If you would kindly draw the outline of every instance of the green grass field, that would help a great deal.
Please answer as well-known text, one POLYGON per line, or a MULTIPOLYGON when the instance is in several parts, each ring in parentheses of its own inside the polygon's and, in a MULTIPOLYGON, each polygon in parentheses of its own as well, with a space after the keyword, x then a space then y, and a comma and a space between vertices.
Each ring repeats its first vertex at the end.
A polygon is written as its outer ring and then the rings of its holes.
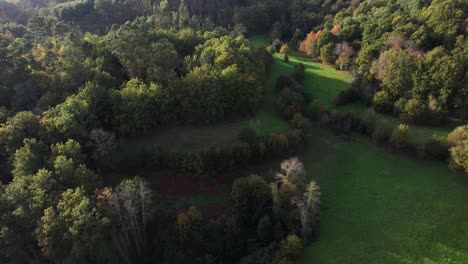
MULTIPOLYGON (((307 152, 301 157, 310 177, 318 181, 322 191, 322 215, 318 239, 305 248, 301 263, 468 263, 468 179, 464 176, 452 172, 444 162, 423 161, 387 153, 371 144, 367 138, 357 137, 349 142, 332 135, 327 128, 315 127, 307 152)), ((290 53, 288 64, 283 61, 280 54, 274 54, 274 70, 287 74, 295 63, 302 62, 306 67, 304 86, 314 99, 327 109, 362 115, 372 111, 381 124, 391 128, 397 126, 401 121, 391 117, 376 113, 361 102, 337 108, 332 105, 332 100, 347 84, 351 79, 350 75, 307 59, 296 53, 290 53)), ((410 125, 410 140, 416 143, 423 143, 431 138, 445 139, 450 129, 418 126, 410 125)), ((268 45, 268 38, 260 36, 250 40, 259 47, 268 45)))
POLYGON ((442 162, 416 160, 390 154, 372 145, 367 139, 359 137, 350 141, 345 141, 323 133, 312 138, 311 146, 303 158, 309 177, 318 181, 322 192, 321 225, 318 239, 304 250, 302 263, 468 263, 468 179, 463 175, 455 174, 442 162))

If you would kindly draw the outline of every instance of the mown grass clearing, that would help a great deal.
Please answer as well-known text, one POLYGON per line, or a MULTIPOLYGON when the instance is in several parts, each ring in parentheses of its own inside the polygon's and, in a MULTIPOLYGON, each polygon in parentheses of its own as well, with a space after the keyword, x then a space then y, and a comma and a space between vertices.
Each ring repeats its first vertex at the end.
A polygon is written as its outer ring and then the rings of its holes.
POLYGON ((323 133, 314 137, 308 151, 303 158, 309 177, 318 181, 322 192, 322 204, 319 238, 304 250, 302 263, 468 263, 468 180, 464 175, 454 174, 443 162, 423 161, 390 154, 374 146, 366 139, 359 137, 348 142, 323 133))

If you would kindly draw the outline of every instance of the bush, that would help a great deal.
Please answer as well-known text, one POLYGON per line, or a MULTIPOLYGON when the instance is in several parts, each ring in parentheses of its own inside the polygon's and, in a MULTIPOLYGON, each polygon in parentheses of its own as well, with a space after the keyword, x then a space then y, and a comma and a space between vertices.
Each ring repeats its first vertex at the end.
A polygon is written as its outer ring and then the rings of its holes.
POLYGON ((434 139, 430 139, 429 141, 419 146, 418 150, 419 152, 419 156, 422 158, 426 159, 447 160, 449 157, 449 147, 447 143, 439 140, 434 139))
POLYGON ((288 152, 289 145, 289 141, 287 136, 283 134, 274 134, 269 136, 266 140, 266 151, 267 153, 271 153, 271 155, 279 155, 284 154, 288 152))
POLYGON ((407 122, 418 123, 423 123, 426 118, 427 109, 426 105, 419 100, 417 99, 412 99, 407 102, 406 103, 404 108, 400 116, 401 119, 407 122))
POLYGON ((451 166, 457 169, 460 169, 464 171, 468 174, 468 125, 463 125, 465 126, 458 127, 452 132, 451 132, 448 137, 449 143, 453 146, 450 148, 451 160, 451 166))
POLYGON ((307 107, 306 114, 310 119, 315 120, 319 120, 321 113, 325 111, 324 110, 323 107, 319 104, 315 102, 311 102, 313 103, 309 103, 307 107))
POLYGON ((300 63, 296 64, 295 63, 294 68, 292 74, 291 72, 291 77, 295 79, 295 80, 299 82, 303 81, 305 74, 305 68, 304 64, 300 63))
POLYGON ((282 43, 279 39, 275 39, 272 43, 272 47, 277 51, 275 52, 279 52, 282 46, 283 46, 283 41, 282 43))
POLYGON ((372 112, 367 112, 361 117, 359 125, 359 132, 366 135, 372 135, 376 127, 377 121, 376 122, 377 119, 374 113, 372 112))
POLYGON ((287 119, 291 119, 294 115, 295 113, 304 111, 303 110, 306 102, 306 100, 305 96, 301 93, 294 90, 290 88, 284 88, 281 92, 279 97, 278 100, 278 104, 281 111, 281 114, 287 119))
POLYGON ((354 126, 353 124, 354 120, 350 113, 341 113, 334 111, 328 115, 328 123, 332 128, 341 132, 345 132, 348 133, 354 130, 354 126))
MULTIPOLYGON (((242 167, 240 168, 247 166, 249 161, 251 160, 253 156, 252 149, 248 144, 241 144, 233 146, 232 151, 231 149, 233 165, 237 167, 242 167)), ((259 153, 258 156, 262 157, 264 153, 259 153)))
POLYGON ((276 83, 276 87, 278 91, 279 91, 286 87, 293 87, 293 85, 297 82, 290 76, 284 75, 280 75, 282 76, 279 76, 276 83))
POLYGON ((292 149, 296 149, 300 147, 304 146, 304 141, 305 139, 303 131, 298 129, 293 129, 289 131, 287 135, 289 148, 292 149))
POLYGON ((269 216, 264 216, 259 220, 257 228, 257 235, 258 239, 263 245, 267 245, 268 244, 272 241, 273 237, 273 226, 269 216))
POLYGON ((292 126, 293 127, 300 130, 304 132, 308 131, 311 127, 311 122, 300 113, 295 113, 293 117, 290 122, 292 126))
POLYGON ((373 104, 374 108, 377 112, 386 113, 391 113, 393 109, 393 101, 390 95, 387 91, 383 90, 376 93, 373 98, 373 104))
POLYGON ((271 46, 268 46, 266 49, 266 50, 269 54, 273 55, 276 51, 275 47, 271 46))
POLYGON ((391 134, 388 128, 384 126, 380 125, 381 126, 377 126, 377 127, 372 134, 372 139, 376 144, 383 145, 389 142, 389 141, 391 134))
POLYGON ((395 128, 390 139, 390 142, 393 147, 397 150, 399 150, 403 149, 408 146, 409 131, 409 127, 407 125, 401 124, 399 126, 395 128))
POLYGON ((301 253, 302 249, 302 245, 301 240, 298 236, 294 235, 288 235, 285 240, 284 239, 281 243, 281 249, 280 247, 281 256, 290 260, 297 260, 299 257, 301 253))
POLYGON ((359 98, 358 94, 352 89, 348 88, 348 89, 341 91, 333 100, 333 104, 336 106, 344 105, 358 100, 359 98))
POLYGON ((334 44, 332 43, 328 43, 330 44, 327 44, 321 48, 320 49, 320 57, 322 61, 322 62, 326 63, 333 64, 335 59, 333 53, 334 48, 334 44))
POLYGON ((239 134, 239 140, 240 140, 251 145, 258 143, 258 137, 257 133, 253 128, 249 127, 242 129, 240 133, 239 134))

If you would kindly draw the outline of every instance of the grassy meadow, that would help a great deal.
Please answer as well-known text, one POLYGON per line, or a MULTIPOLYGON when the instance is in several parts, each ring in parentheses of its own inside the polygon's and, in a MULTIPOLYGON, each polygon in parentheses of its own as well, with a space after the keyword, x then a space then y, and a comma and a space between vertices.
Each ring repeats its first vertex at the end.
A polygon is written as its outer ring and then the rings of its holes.
POLYGON ((323 129, 318 131, 319 135, 314 135, 309 148, 302 158, 310 178, 316 180, 321 187, 322 196, 321 221, 318 239, 304 250, 302 263, 468 263, 468 184, 468 179, 462 175, 453 173, 444 162, 423 161, 390 154, 374 146, 367 139, 360 137, 349 140, 338 139, 323 129))
MULTIPOLYGON (((322 195, 322 215, 318 239, 305 248, 301 263, 468 263, 468 181, 464 175, 453 173, 444 162, 418 160, 387 153, 370 143, 368 139, 357 136, 351 140, 344 140, 333 135, 326 128, 316 127, 307 151, 302 156, 309 177, 317 181, 321 187, 322 195)), ((349 74, 312 61, 297 53, 291 53, 289 57, 290 63, 285 63, 280 54, 275 54, 272 68, 275 76, 288 73, 295 63, 302 62, 306 68, 304 86, 314 99, 326 109, 347 112, 357 115, 362 115, 372 111, 381 124, 393 128, 400 123, 397 119, 376 113, 362 103, 355 103, 351 105, 335 108, 332 104, 333 97, 346 87, 351 78, 349 74)), ((410 125, 410 140, 416 143, 423 143, 431 138, 445 139, 450 129, 410 125)), ((251 40, 257 45, 268 43, 267 37, 256 37, 251 40)))

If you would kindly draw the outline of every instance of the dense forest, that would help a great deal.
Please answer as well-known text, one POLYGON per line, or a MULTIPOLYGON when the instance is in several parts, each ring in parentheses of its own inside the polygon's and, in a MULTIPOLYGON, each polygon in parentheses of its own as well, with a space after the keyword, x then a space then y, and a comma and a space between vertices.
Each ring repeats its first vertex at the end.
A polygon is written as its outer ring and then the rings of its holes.
POLYGON ((424 152, 424 158, 443 160, 455 171, 468 174, 468 2, 461 0, 355 0, 351 1, 309 0, 141 0, 127 1, 94 0, 54 1, 0 0, 0 263, 297 263, 304 247, 319 238, 321 191, 317 182, 306 177, 306 168, 299 157, 311 140, 316 122, 350 134, 354 132, 369 136, 374 142, 399 155, 424 152), (358 119, 331 111, 307 91, 304 81, 307 71, 303 63, 291 64, 291 69, 274 80, 274 114, 288 125, 282 133, 263 133, 265 123, 251 122, 241 128, 234 143, 195 151, 184 151, 158 146, 149 146, 137 152, 127 143, 150 136, 169 127, 204 127, 254 118, 269 101, 268 81, 274 58, 278 53, 286 66, 294 53, 352 75, 352 81, 332 100, 335 107, 360 103, 385 117, 396 119, 400 125, 393 130, 377 126, 366 117, 358 119), (216 179, 229 172, 237 174, 229 184, 229 199, 220 212, 213 214, 190 204, 178 203, 157 192, 151 178, 137 176, 141 168, 169 174, 182 173, 200 182, 216 179), (408 138, 409 125, 448 129, 452 132, 441 140, 433 139, 421 146, 412 146, 408 138), (239 173, 240 169, 267 163, 268 173, 239 173), (265 47, 256 46, 248 38, 268 34, 269 44, 265 47), (128 173, 124 180, 115 176, 122 172, 128 173))

